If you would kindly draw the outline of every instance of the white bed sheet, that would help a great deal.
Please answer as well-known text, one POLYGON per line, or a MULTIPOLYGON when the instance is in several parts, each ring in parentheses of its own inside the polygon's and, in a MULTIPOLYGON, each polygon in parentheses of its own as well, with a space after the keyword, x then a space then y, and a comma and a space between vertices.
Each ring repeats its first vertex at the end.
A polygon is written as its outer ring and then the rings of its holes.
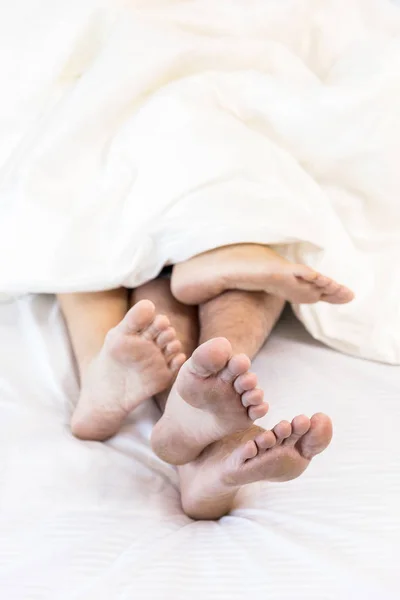
POLYGON ((152 455, 147 438, 158 413, 150 402, 135 413, 117 437, 105 444, 76 441, 69 432, 68 421, 78 390, 70 354, 59 311, 51 297, 28 297, 0 307, 0 509, 0 597, 9 600, 106 600, 184 598, 196 600, 254 597, 275 600, 399 599, 398 557, 400 553, 400 455, 398 445, 400 368, 367 362, 341 355, 314 342, 291 316, 286 316, 254 364, 272 407, 265 424, 303 412, 327 411, 333 418, 336 432, 331 448, 298 480, 285 484, 256 484, 239 494, 234 512, 218 522, 193 522, 181 512, 175 471, 152 455))

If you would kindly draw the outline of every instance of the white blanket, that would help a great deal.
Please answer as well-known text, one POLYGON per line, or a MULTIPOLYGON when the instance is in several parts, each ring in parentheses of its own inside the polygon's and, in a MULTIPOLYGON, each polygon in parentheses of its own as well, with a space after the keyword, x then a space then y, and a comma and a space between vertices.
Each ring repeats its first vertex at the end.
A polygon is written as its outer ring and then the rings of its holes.
POLYGON ((313 336, 345 352, 391 363, 400 363, 400 234, 400 9, 387 0, 130 0, 123 2, 107 0, 16 0, 2 8, 0 24, 0 64, 3 82, 0 98, 0 160, 2 180, 0 192, 0 292, 100 290, 120 285, 134 286, 154 277, 165 264, 177 262, 216 246, 240 242, 280 244, 282 254, 292 260, 307 263, 353 288, 358 298, 348 306, 298 306, 296 312, 313 336))

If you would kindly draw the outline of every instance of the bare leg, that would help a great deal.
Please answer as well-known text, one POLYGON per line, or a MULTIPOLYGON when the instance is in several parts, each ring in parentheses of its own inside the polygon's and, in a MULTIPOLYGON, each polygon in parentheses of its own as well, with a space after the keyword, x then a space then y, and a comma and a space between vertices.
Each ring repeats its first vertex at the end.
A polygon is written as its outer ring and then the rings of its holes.
POLYGON ((185 304, 200 304, 230 289, 237 289, 249 291, 264 291, 294 303, 313 303, 321 301, 337 304, 347 303, 353 299, 354 295, 349 289, 305 265, 291 263, 266 246, 254 244, 240 244, 213 249, 174 266, 171 283, 173 295, 185 304))
POLYGON ((196 459, 206 446, 232 433, 248 429, 255 420, 265 415, 269 406, 263 402, 263 392, 257 388, 256 375, 249 372, 250 364, 249 354, 252 358, 265 341, 282 310, 284 302, 265 293, 234 292, 226 293, 210 301, 199 309, 201 327, 200 341, 205 343, 197 349, 181 370, 169 397, 164 414, 153 430, 152 443, 154 451, 164 460, 173 464, 183 464, 196 459))
POLYGON ((79 370, 81 382, 81 391, 78 404, 72 418, 71 427, 75 435, 84 439, 104 440, 118 431, 126 415, 141 402, 169 386, 177 369, 181 366, 185 358, 181 351, 181 344, 173 338, 168 345, 163 345, 161 335, 170 327, 167 316, 155 315, 154 305, 148 301, 142 301, 127 312, 127 290, 120 289, 107 292, 63 295, 59 298, 69 331, 79 370))
POLYGON ((200 334, 200 344, 213 338, 222 336, 227 338, 232 346, 233 353, 244 353, 252 360, 266 341, 280 316, 286 302, 278 297, 261 292, 229 291, 199 306, 200 334))
POLYGON ((93 293, 76 293, 59 295, 58 299, 65 319, 81 379, 87 367, 103 346, 106 335, 110 330, 119 324, 127 312, 128 308, 128 294, 125 287, 113 290, 93 293))

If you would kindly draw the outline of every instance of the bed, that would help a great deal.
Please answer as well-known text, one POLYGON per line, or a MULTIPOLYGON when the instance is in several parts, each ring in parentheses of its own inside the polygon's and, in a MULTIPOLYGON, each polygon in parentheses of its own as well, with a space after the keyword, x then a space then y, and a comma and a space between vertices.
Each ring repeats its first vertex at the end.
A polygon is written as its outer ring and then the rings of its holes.
POLYGON ((400 598, 398 559, 400 552, 400 453, 397 445, 400 414, 400 368, 354 359, 329 349, 312 340, 288 311, 255 362, 255 368, 272 408, 262 424, 270 427, 279 419, 323 410, 332 416, 335 429, 333 444, 300 479, 284 484, 255 484, 239 493, 234 511, 217 522, 195 522, 184 515, 180 506, 176 471, 152 455, 148 438, 158 413, 151 400, 134 413, 118 435, 106 443, 78 441, 71 436, 68 423, 78 390, 74 365, 60 311, 52 296, 28 296, 0 306, 0 446, 0 597, 9 600, 155 600, 167 598, 196 600, 255 597, 271 600, 313 600, 396 599, 400 598))

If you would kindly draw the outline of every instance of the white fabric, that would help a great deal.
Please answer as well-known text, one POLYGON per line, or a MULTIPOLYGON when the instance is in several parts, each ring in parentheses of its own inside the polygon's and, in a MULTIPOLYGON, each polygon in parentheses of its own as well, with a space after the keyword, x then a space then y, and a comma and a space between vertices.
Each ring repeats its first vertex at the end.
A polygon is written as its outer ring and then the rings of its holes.
POLYGON ((100 290, 122 284, 134 286, 154 277, 166 263, 177 262, 218 245, 247 241, 283 245, 281 252, 292 260, 307 263, 353 288, 358 298, 350 306, 302 306, 296 311, 313 336, 345 352, 391 363, 400 363, 400 234, 400 9, 387 0, 234 0, 64 0, 16 0, 3 6, 0 28, 0 65, 4 83, 0 97, 0 163, 2 178, 0 193, 0 292, 100 290))
POLYGON ((262 598, 272 600, 395 600, 399 599, 400 505, 400 454, 398 450, 400 380, 398 368, 343 356, 314 342, 291 317, 285 320, 254 363, 271 405, 270 415, 262 423, 270 427, 279 419, 322 410, 332 415, 335 431, 331 448, 317 459, 301 479, 285 484, 256 484, 239 495, 234 512, 217 523, 191 521, 181 511, 175 470, 159 461, 151 452, 148 437, 157 414, 150 402, 135 413, 119 435, 107 443, 81 442, 73 438, 67 426, 77 390, 66 337, 57 308, 50 297, 33 297, 0 307, 0 558, 0 597, 9 600, 186 600, 262 598))

